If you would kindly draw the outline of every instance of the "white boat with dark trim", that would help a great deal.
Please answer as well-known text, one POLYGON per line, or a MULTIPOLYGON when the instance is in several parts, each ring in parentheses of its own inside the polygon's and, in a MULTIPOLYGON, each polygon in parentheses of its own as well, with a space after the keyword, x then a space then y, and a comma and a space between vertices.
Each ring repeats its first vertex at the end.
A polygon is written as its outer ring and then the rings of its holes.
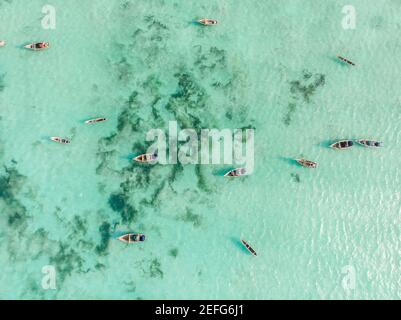
POLYGON ((318 163, 308 160, 304 159, 296 159, 295 161, 299 164, 304 167, 311 168, 316 168, 318 167, 318 163))
POLYGON ((246 175, 246 169, 244 168, 238 168, 233 170, 232 170, 228 172, 223 176, 227 177, 238 177, 246 175))
POLYGON ((354 141, 350 140, 343 140, 336 142, 329 146, 332 148, 341 150, 350 148, 351 147, 354 145, 354 141))
POLYGON ((92 124, 106 121, 108 119, 104 118, 94 118, 96 119, 92 119, 85 121, 85 124, 92 124))
POLYGON ((62 144, 69 144, 72 142, 68 139, 59 137, 51 137, 50 139, 55 142, 62 144))
POLYGON ((198 23, 203 25, 206 26, 210 26, 217 25, 218 23, 218 21, 214 19, 203 18, 205 19, 201 19, 197 21, 198 23))
POLYGON ((348 59, 338 55, 337 57, 342 61, 350 65, 355 66, 355 63, 354 63, 348 59))
POLYGON ((244 240, 242 238, 241 241, 242 243, 245 247, 252 255, 257 256, 257 254, 255 250, 250 246, 251 245, 244 240))
POLYGON ((125 234, 118 238, 118 240, 122 241, 122 242, 130 244, 130 243, 143 242, 145 241, 145 235, 143 234, 125 234))
POLYGON ((143 154, 134 158, 133 160, 137 162, 146 163, 152 163, 156 162, 158 158, 157 154, 143 154))
POLYGON ((48 42, 37 42, 39 43, 35 43, 29 44, 24 46, 24 48, 35 51, 39 51, 47 49, 51 46, 50 45, 48 42))

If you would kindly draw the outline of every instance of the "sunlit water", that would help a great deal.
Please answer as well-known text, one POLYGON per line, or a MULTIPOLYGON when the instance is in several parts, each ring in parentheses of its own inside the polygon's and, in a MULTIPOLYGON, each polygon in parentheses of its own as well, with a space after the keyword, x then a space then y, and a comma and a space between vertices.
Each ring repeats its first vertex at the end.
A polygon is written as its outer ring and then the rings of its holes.
POLYGON ((98 299, 261 299, 280 298, 315 299, 400 298, 400 130, 401 4, 397 1, 352 1, 357 13, 356 30, 344 30, 341 25, 344 1, 293 0, 245 1, 132 0, 52 1, 57 13, 56 30, 46 30, 41 27, 43 1, 4 0, 0 2, 1 38, 9 43, 0 50, 0 160, 2 165, 0 180, 0 298, 35 299, 93 298, 98 299), (176 120, 181 128, 255 128, 255 173, 243 179, 224 179, 219 173, 228 166, 139 166, 132 163, 131 156, 147 150, 146 133, 151 128, 167 129, 170 120, 176 120), (360 147, 340 152, 327 149, 328 142, 344 138, 373 138, 386 142, 383 149, 371 150, 360 147), (147 242, 128 246, 114 239, 123 232, 146 233, 147 242), (42 268, 48 265, 56 268, 56 291, 42 288, 42 268), (50 41, 52 49, 36 53, 21 49, 21 45, 40 40, 50 41), (308 170, 295 165, 290 159, 301 156, 320 162, 318 170, 308 170), (220 25, 210 28, 197 26, 191 21, 203 17, 217 18, 220 25), (238 241, 242 237, 249 241, 259 253, 257 258, 250 256, 238 241), (67 146, 51 143, 48 138, 55 135, 72 138, 72 144, 67 146), (109 122, 86 127, 83 121, 96 116, 108 117, 109 122), (358 65, 354 68, 336 61, 337 53, 346 56, 358 65))

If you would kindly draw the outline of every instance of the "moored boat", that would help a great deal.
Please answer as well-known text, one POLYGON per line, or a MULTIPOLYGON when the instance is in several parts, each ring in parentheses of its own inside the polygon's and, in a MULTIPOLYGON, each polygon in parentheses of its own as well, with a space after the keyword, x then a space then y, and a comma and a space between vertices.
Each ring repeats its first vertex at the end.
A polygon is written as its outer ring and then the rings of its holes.
POLYGON ((68 139, 59 137, 51 137, 50 139, 55 142, 62 144, 69 144, 72 142, 68 139))
POLYGON ((241 239, 242 244, 243 244, 246 248, 252 255, 257 256, 257 253, 256 252, 245 240, 241 239))
POLYGON ((104 118, 94 118, 96 119, 92 119, 85 121, 85 124, 92 124, 106 121, 108 119, 104 118))
POLYGON ((303 166, 303 167, 312 168, 316 168, 318 167, 318 163, 308 160, 304 159, 296 159, 296 162, 303 166))
POLYGON ((361 140, 357 140, 356 142, 361 145, 367 147, 371 147, 375 148, 382 147, 383 145, 383 143, 378 141, 363 139, 361 140))
POLYGON ((6 45, 6 41, 2 40, 0 40, 0 47, 4 47, 6 45))
POLYGON ((29 44, 23 47, 30 50, 37 51, 48 49, 50 46, 51 45, 47 42, 37 42, 39 43, 35 43, 29 44))
POLYGON ((145 235, 141 234, 125 234, 118 238, 118 240, 123 241, 121 242, 127 243, 144 242, 145 240, 145 235))
POLYGON ((239 177, 245 175, 246 175, 246 169, 244 168, 236 168, 238 169, 231 170, 224 175, 226 177, 239 177))
POLYGON ((151 163, 157 161, 158 157, 157 154, 153 153, 155 154, 143 154, 136 157, 132 160, 139 162, 144 163, 151 163))
POLYGON ((354 144, 355 143, 351 140, 344 140, 331 144, 333 145, 330 145, 331 148, 343 150, 341 149, 347 149, 353 146, 354 144))
POLYGON ((343 57, 338 55, 337 57, 342 61, 350 65, 355 66, 355 65, 356 64, 351 61, 343 57))
POLYGON ((214 19, 203 18, 205 19, 201 19, 197 21, 198 23, 202 25, 207 26, 217 25, 218 23, 218 21, 214 19))

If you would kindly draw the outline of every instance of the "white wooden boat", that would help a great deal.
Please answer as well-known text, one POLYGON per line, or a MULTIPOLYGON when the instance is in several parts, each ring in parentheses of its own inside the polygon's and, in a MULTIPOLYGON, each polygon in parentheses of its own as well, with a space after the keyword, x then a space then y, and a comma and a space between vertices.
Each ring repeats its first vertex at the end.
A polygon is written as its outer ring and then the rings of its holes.
POLYGON ((39 51, 47 49, 51 46, 50 45, 48 42, 37 42, 39 43, 35 43, 29 44, 24 46, 24 48, 35 51, 39 51))
POLYGON ((131 243, 140 242, 144 242, 145 240, 145 235, 141 234, 126 234, 122 236, 117 239, 123 242, 129 244, 131 243))
POLYGON ((355 66, 355 65, 356 64, 351 61, 343 57, 338 55, 337 57, 342 61, 350 65, 355 66))
POLYGON ((361 145, 366 147, 377 148, 382 147, 383 145, 383 143, 378 141, 363 139, 361 140, 357 140, 356 142, 361 145))
POLYGON ((85 124, 92 124, 106 121, 108 119, 104 118, 94 118, 96 119, 92 119, 85 121, 85 124))
POLYGON ((158 158, 157 154, 143 154, 134 158, 133 160, 138 162, 145 163, 151 163, 156 162, 158 158))
POLYGON ((241 239, 241 240, 242 243, 245 247, 252 255, 257 256, 257 254, 255 250, 251 247, 249 243, 248 243, 244 240, 241 239))
POLYGON ((311 168, 316 168, 318 167, 318 163, 308 160, 304 159, 296 159, 297 162, 304 167, 311 168))

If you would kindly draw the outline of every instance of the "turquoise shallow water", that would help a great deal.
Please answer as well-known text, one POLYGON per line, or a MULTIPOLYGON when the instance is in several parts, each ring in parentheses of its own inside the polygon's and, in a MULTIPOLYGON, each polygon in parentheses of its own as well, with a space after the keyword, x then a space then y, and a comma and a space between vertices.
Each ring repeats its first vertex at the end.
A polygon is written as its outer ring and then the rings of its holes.
POLYGON ((1 39, 7 40, 7 46, 0 49, 0 213, 0 298, 27 299, 279 299, 400 299, 400 149, 401 109, 399 68, 401 64, 400 23, 398 18, 401 7, 398 1, 353 1, 357 14, 356 30, 344 30, 341 26, 343 1, 226 1, 140 0, 52 1, 57 13, 56 30, 43 30, 41 25, 43 1, 0 1, 1 39), (145 135, 150 128, 167 129, 169 120, 177 120, 182 128, 256 128, 255 172, 242 180, 226 180, 215 174, 226 166, 136 166, 129 161, 131 155, 146 150, 145 135), (366 138, 384 140, 385 149, 369 150, 359 147, 341 153, 326 148, 328 141, 345 138, 366 138), (113 238, 123 231, 144 232, 148 237, 144 244, 125 246, 113 238), (44 290, 41 285, 44 265, 53 265, 57 272, 56 290, 44 290), (34 54, 19 48, 23 43, 42 39, 51 42, 51 50, 34 54), (293 165, 288 159, 301 156, 320 162, 318 170, 306 170, 293 165), (203 28, 190 23, 194 18, 214 17, 221 23, 213 28, 203 28), (355 287, 348 290, 343 287, 344 267, 355 270, 355 287), (257 258, 250 257, 237 242, 240 237, 247 239, 259 253, 257 258), (96 126, 84 126, 82 120, 103 115, 110 121, 96 126), (70 137, 73 142, 68 146, 53 144, 47 138, 54 135, 70 137), (335 61, 335 54, 341 54, 358 63, 355 69, 335 61))

